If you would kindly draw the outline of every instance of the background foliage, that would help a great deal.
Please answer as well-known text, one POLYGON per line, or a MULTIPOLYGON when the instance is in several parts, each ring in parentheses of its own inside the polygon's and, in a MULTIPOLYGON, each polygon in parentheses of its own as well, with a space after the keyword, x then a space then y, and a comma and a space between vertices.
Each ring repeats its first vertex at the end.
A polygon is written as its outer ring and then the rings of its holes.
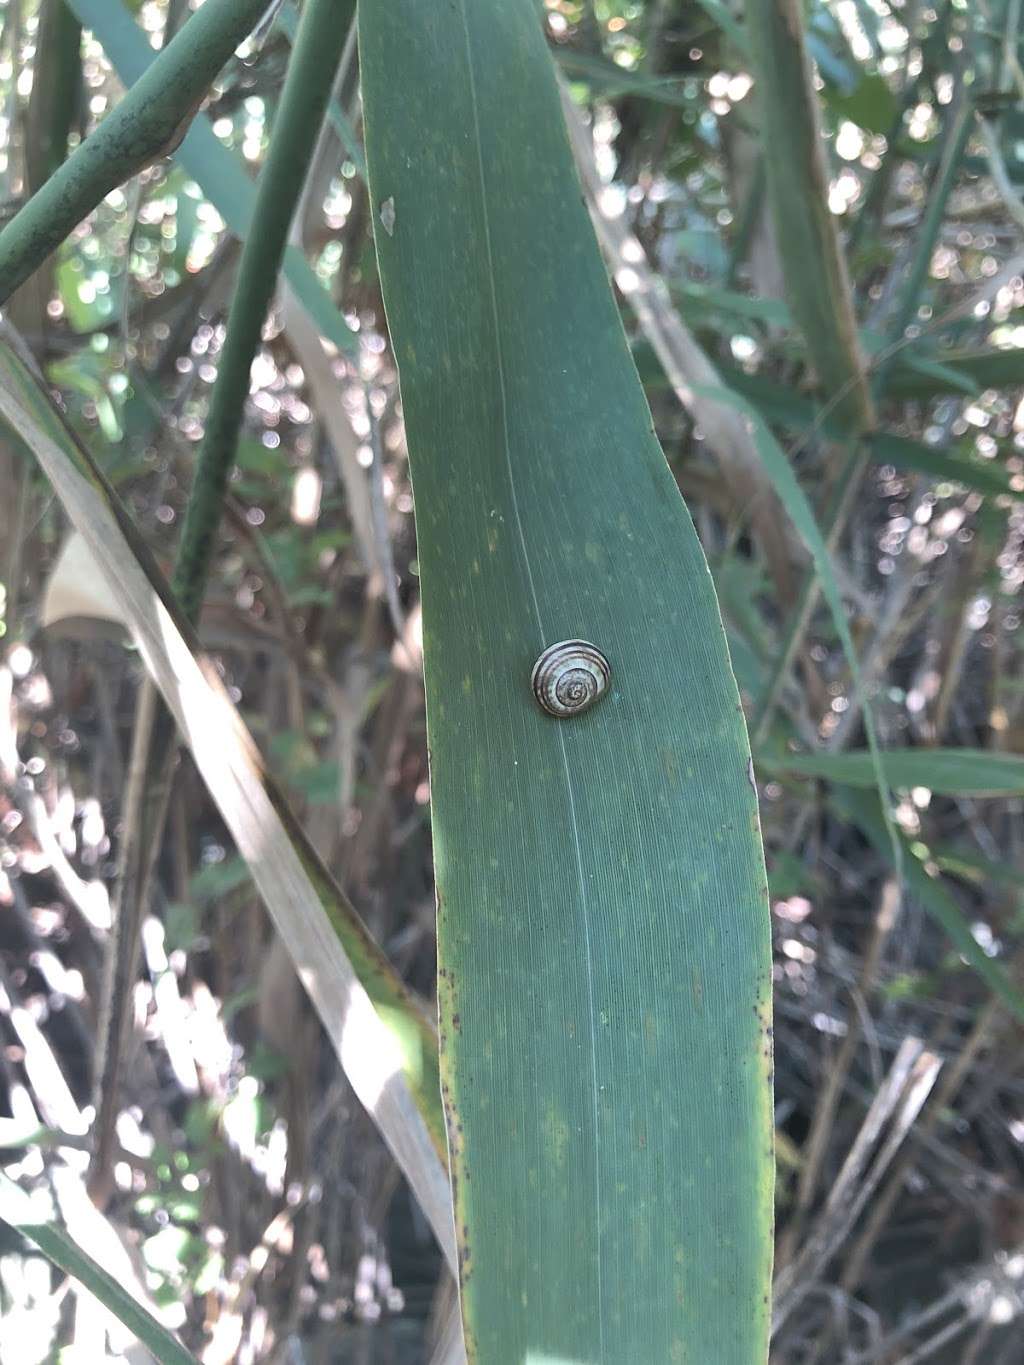
MULTIPOLYGON (((1024 700, 1020 634, 1024 481, 1024 76, 1017 0, 930 5, 844 0, 806 6, 807 88, 822 135, 801 160, 792 123, 800 66, 782 82, 764 61, 775 6, 677 0, 547 0, 543 24, 570 94, 583 177, 656 426, 711 563, 755 747, 776 939, 777 1361, 1015 1361, 1024 1288, 1023 1120, 1019 1038, 1024 700), (785 214, 819 193, 824 201, 809 238, 785 214), (864 717, 872 717, 881 763, 871 761, 864 717)), ((106 1230, 108 1258, 202 1359, 424 1360, 445 1316, 451 1286, 429 1232, 325 1042, 226 831, 189 762, 178 765, 133 998, 131 1051, 118 1080, 112 1192, 102 1217, 81 1202, 100 997, 140 670, 51 492, 16 439, 0 443, 4 658, 0 678, 0 1143, 6 1173, 91 1238, 106 1230)), ((311 838, 411 988, 434 998, 433 901, 412 504, 395 370, 380 299, 362 157, 357 61, 348 48, 294 234, 287 279, 258 356, 201 634, 311 838)), ((170 563, 224 338, 225 309, 297 17, 286 1, 227 65, 185 144, 111 192, 7 308, 88 449, 121 493, 158 559, 170 563)), ((178 1, 75 6, 84 34, 60 3, 10 0, 0 8, 3 197, 12 211, 110 106, 188 9, 178 1)), ((94 1361, 121 1349, 111 1322, 13 1237, 0 1251, 0 1358, 34 1340, 41 1361, 71 1342, 94 1361)))

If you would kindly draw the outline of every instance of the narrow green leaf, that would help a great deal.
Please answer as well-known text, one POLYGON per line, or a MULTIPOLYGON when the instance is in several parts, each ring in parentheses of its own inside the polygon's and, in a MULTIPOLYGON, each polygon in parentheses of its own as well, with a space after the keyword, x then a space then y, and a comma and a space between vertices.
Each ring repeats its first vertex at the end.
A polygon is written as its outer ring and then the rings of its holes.
MULTIPOLYGON (((219 141, 206 117, 198 114, 173 156, 199 185, 233 234, 243 240, 250 231, 256 188, 237 155, 219 141)), ((132 86, 157 57, 143 33, 120 0, 66 0, 85 26, 94 32, 124 85, 132 86)), ((355 337, 298 247, 290 246, 285 251, 283 274, 324 338, 344 352, 354 353, 355 337)))
POLYGON ((872 457, 877 464, 890 465, 901 470, 922 473, 937 481, 953 483, 995 496, 1005 496, 1018 500, 1024 497, 1024 484, 1018 474, 1011 475, 997 460, 985 460, 960 451, 934 446, 892 433, 875 433, 867 443, 872 457))
MULTIPOLYGON (((1014 347, 940 352, 930 358, 934 363, 925 368, 918 364, 895 364, 887 380, 886 395, 897 398, 914 397, 931 397, 964 390, 976 392, 989 388, 997 389, 1024 385, 1024 349, 1014 347)), ((907 363, 914 358, 909 351, 902 353, 901 359, 907 363)))
MULTIPOLYGON (((968 749, 921 749, 883 750, 882 764, 887 782, 897 788, 925 788, 935 793, 979 797, 1001 797, 1024 794, 1024 757, 1012 754, 968 749)), ((876 783, 870 751, 804 754, 770 753, 758 756, 758 763, 775 772, 788 772, 821 778, 857 788, 874 787, 876 783)))
MULTIPOLYGON (((981 388, 975 380, 951 366, 943 364, 908 350, 900 353, 898 362, 901 375, 901 397, 925 397, 937 393, 956 393, 975 396, 981 388)), ((892 377, 895 365, 886 374, 885 391, 887 396, 893 396, 895 392, 892 377)))
POLYGON ((888 784, 881 751, 877 739, 871 703, 864 690, 858 657, 850 632, 828 547, 817 525, 812 507, 799 483, 785 454, 760 416, 741 398, 729 391, 723 391, 723 398, 747 413, 752 424, 755 443, 781 500, 811 555, 822 592, 830 611, 849 668, 854 692, 860 696, 864 729, 868 744, 870 766, 883 824, 888 833, 890 855, 899 881, 903 859, 903 847, 890 810, 888 784))
MULTIPOLYGON (((962 910, 938 877, 933 875, 912 844, 901 834, 897 833, 900 850, 900 871, 908 889, 940 926, 960 954, 994 993, 1004 1000, 1018 1018, 1024 1019, 1024 994, 1016 987, 1002 964, 987 955, 975 938, 962 910)), ((839 788, 833 793, 829 803, 840 818, 857 826, 884 859, 891 857, 892 835, 884 820, 876 797, 872 794, 839 788)))
POLYGON ((1024 904, 1024 872, 1011 865, 945 845, 931 845, 930 850, 931 856, 940 870, 950 873, 972 884, 981 885, 988 883, 1013 889, 1018 893, 1018 904, 1024 904))
POLYGON ((415 491, 422 592, 438 929, 442 1049, 468 1357, 485 1365, 611 1365, 686 1360, 708 1365, 764 1365, 771 1249, 770 959, 766 889, 746 734, 707 566, 654 434, 574 174, 553 71, 532 0, 360 0, 359 15, 367 157, 380 273, 399 372, 415 491), (610 694, 585 714, 559 720, 542 713, 531 693, 531 666, 546 646, 577 636, 593 641, 611 661, 610 694))
MULTIPOLYGON (((1024 497, 1024 486, 1017 475, 1011 476, 998 461, 975 458, 959 449, 933 446, 890 432, 878 431, 866 438, 871 457, 876 463, 926 474, 933 479, 954 482, 984 493, 1009 496, 1018 499, 1024 497)), ((836 421, 833 414, 822 416, 816 405, 786 386, 760 375, 748 375, 738 368, 722 365, 721 371, 730 388, 753 404, 764 419, 796 432, 820 431, 824 435, 837 440, 849 439, 851 433, 836 421)))
POLYGON ((671 295, 678 298, 688 318, 692 319, 703 315, 748 318, 770 326, 787 327, 792 326, 792 317, 785 303, 777 299, 757 298, 733 291, 718 289, 685 281, 671 283, 671 295))
POLYGON ((746 0, 746 13, 756 74, 767 185, 774 213, 788 301, 804 335, 812 365, 841 419, 856 433, 871 427, 873 410, 858 340, 849 281, 835 222, 827 203, 828 178, 818 102, 804 42, 802 8, 798 0, 746 0))
POLYGON ((958 83, 954 81, 954 98, 948 119, 944 120, 938 159, 932 176, 924 211, 915 239, 906 274, 892 312, 887 321, 887 331, 892 347, 881 355, 874 371, 872 389, 875 394, 885 395, 892 362, 906 338, 906 333, 917 314, 928 287, 934 251, 939 239, 949 200, 961 168, 973 124, 970 100, 958 83))
MULTIPOLYGON (((364 181, 366 173, 364 153, 357 133, 351 122, 342 109, 337 99, 332 99, 328 104, 327 118, 356 169, 357 173, 364 181)), ((277 17, 277 22, 290 44, 294 42, 298 31, 299 15, 293 0, 284 0, 277 17)))
POLYGON ((605 59, 561 48, 556 54, 559 66, 570 78, 574 77, 596 87, 607 98, 626 94, 681 108, 694 106, 694 97, 687 97, 683 90, 683 82, 676 78, 655 77, 623 68, 605 59))
MULTIPOLYGON (((719 397, 744 412, 751 423, 754 441, 780 499, 810 553, 845 656, 848 663, 854 688, 862 699, 863 722, 868 742, 875 787, 889 822, 886 779, 880 750, 877 742, 870 701, 864 693, 857 653, 850 632, 829 550, 817 525, 813 509, 784 452, 757 411, 741 397, 729 390, 721 389, 719 397)), ((899 861, 896 832, 893 828, 893 852, 895 862, 899 861)))
POLYGON ((17 1230, 36 1245, 46 1258, 89 1290, 149 1350, 160 1365, 197 1365, 195 1358, 177 1341, 175 1337, 143 1308, 121 1283, 90 1258, 58 1223, 40 1218, 30 1198, 4 1174, 0 1173, 0 1221, 17 1230))

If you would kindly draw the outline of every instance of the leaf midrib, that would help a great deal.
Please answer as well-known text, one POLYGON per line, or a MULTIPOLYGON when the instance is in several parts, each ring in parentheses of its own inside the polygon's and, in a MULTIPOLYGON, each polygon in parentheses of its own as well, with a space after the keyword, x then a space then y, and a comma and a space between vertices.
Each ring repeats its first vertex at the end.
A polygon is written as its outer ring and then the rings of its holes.
MULTIPOLYGON (((473 51, 465 0, 459 0, 465 45, 479 185, 501 410, 503 447, 511 500, 520 548, 539 634, 539 649, 553 642, 547 639, 521 517, 510 444, 504 358, 500 327, 486 178, 484 164, 473 51)), ((574 847, 579 892, 586 968, 587 998, 591 1068, 594 1148, 594 1183, 595 1217, 599 1223, 602 1204, 597 1056, 593 958, 591 946, 590 911, 573 786, 564 734, 556 720, 574 847)), ((595 1260, 599 1365, 605 1362, 601 1237, 598 1229, 595 1260)))

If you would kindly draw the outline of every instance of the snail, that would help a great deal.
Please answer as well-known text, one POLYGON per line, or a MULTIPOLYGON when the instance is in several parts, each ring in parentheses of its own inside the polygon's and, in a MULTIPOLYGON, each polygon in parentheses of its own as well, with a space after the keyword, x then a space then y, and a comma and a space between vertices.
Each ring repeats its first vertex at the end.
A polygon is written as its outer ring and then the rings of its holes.
POLYGON ((610 664, 604 654, 591 643, 578 639, 559 642, 548 647, 535 662, 531 677, 532 690, 539 705, 548 714, 557 718, 566 718, 582 713, 602 698, 609 690, 611 674, 610 664))

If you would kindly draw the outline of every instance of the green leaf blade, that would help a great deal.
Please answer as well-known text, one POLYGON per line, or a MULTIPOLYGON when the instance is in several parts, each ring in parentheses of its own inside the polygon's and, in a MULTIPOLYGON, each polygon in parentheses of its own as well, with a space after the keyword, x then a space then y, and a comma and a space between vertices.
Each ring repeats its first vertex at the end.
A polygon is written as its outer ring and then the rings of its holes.
MULTIPOLYGON (((979 797, 1010 797, 1024 794, 1024 758, 1016 754, 961 748, 939 749, 918 748, 882 751, 881 760, 888 785, 900 788, 924 788, 939 794, 979 797)), ((871 788, 877 785, 870 752, 861 751, 844 753, 772 754, 765 756, 765 766, 771 770, 821 778, 856 788, 871 788)))
POLYGON ((434 6, 362 0, 360 32, 368 165, 382 283, 401 379, 417 506, 437 885, 442 1049, 469 1358, 487 1365, 682 1360, 751 1365, 766 1358, 771 1246, 770 962, 766 890, 746 736, 706 562, 656 441, 572 170, 549 58, 527 0, 434 6), (563 722, 540 713, 530 692, 530 667, 546 645, 577 636, 593 641, 611 660, 612 690, 592 711, 563 722))

